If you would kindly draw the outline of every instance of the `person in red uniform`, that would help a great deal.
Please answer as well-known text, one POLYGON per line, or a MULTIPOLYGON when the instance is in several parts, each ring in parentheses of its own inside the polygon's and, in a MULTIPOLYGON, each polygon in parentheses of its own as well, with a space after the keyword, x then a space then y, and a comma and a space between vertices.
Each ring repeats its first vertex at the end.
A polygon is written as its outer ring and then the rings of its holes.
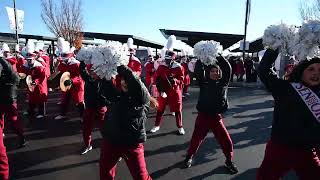
POLYGON ((155 71, 154 66, 154 60, 152 55, 151 52, 150 48, 148 48, 148 59, 144 66, 145 68, 146 75, 145 80, 146 85, 149 90, 150 88, 150 87, 154 82, 154 75, 155 71))
POLYGON ((167 49, 165 57, 165 64, 161 64, 158 68, 155 73, 155 77, 158 90, 160 94, 158 98, 159 106, 157 110, 156 119, 154 127, 149 132, 154 133, 158 131, 163 120, 163 116, 165 109, 166 105, 168 104, 170 108, 170 111, 175 113, 176 123, 178 130, 178 135, 184 135, 185 133, 182 122, 182 97, 183 75, 183 71, 182 67, 179 63, 174 61, 176 54, 172 51, 167 49))
POLYGON ((11 52, 10 54, 10 49, 8 45, 5 43, 4 42, 2 48, 4 57, 11 65, 14 71, 17 72, 17 61, 16 57, 12 56, 11 52))
POLYGON ((104 95, 109 102, 108 105, 108 110, 105 117, 105 121, 102 133, 103 137, 103 142, 101 147, 100 162, 100 180, 108 180, 115 179, 117 164, 121 157, 125 161, 134 180, 152 180, 147 170, 144 154, 144 143, 147 139, 145 127, 150 101, 150 97, 147 89, 138 77, 136 77, 128 67, 122 65, 117 68, 119 74, 121 78, 121 88, 120 92, 113 84, 112 81, 103 80, 103 85, 101 89, 104 95))
POLYGON ((63 95, 62 101, 60 105, 61 108, 60 115, 56 116, 55 118, 56 120, 61 119, 67 118, 66 114, 68 111, 68 106, 71 98, 79 110, 80 114, 80 118, 81 117, 83 116, 84 106, 84 82, 81 77, 80 74, 79 69, 80 63, 79 61, 75 59, 73 52, 70 51, 70 47, 68 42, 66 41, 62 41, 61 50, 61 61, 59 65, 58 66, 58 71, 54 73, 57 74, 67 72, 71 73, 70 74, 71 79, 64 82, 64 85, 68 86, 71 85, 71 89, 65 92, 64 91, 62 97, 63 95))
POLYGON ((5 116, 8 121, 11 121, 14 128, 15 133, 17 134, 19 138, 18 145, 19 147, 23 147, 26 145, 26 141, 21 123, 18 119, 17 100, 17 85, 19 82, 19 78, 17 74, 13 69, 10 63, 2 58, 0 58, 1 71, 0 78, 0 128, 3 133, 5 116))
POLYGON ((38 57, 34 52, 34 43, 32 46, 28 41, 27 47, 27 51, 26 62, 23 68, 23 70, 26 75, 30 75, 32 79, 32 90, 28 89, 28 96, 29 108, 28 113, 31 118, 35 115, 35 109, 38 108, 38 113, 36 117, 38 119, 42 118, 46 115, 45 104, 47 102, 48 96, 47 80, 45 64, 44 65, 39 62, 43 62, 43 60, 37 61, 42 57, 38 57))
POLYGON ((45 53, 43 49, 44 47, 44 43, 40 42, 37 42, 36 45, 35 50, 35 54, 36 52, 37 56, 44 60, 46 70, 46 74, 47 78, 49 77, 51 73, 50 68, 50 57, 45 53))
POLYGON ((135 55, 135 48, 133 46, 133 39, 131 38, 129 38, 127 42, 127 43, 129 50, 130 54, 128 66, 139 78, 141 76, 142 68, 141 62, 135 55))
POLYGON ((288 75, 288 80, 284 80, 278 77, 276 73, 271 69, 280 51, 278 50, 267 49, 259 65, 258 72, 260 79, 271 93, 274 98, 274 108, 271 137, 266 146, 264 159, 257 173, 257 180, 277 180, 282 178, 289 170, 294 170, 299 179, 304 180, 319 179, 320 175, 320 163, 319 156, 320 140, 319 100, 320 84, 320 57, 314 57, 309 60, 302 60, 294 67, 292 72, 288 75))
POLYGON ((183 54, 182 55, 181 60, 181 64, 183 68, 184 79, 183 90, 183 95, 185 96, 189 96, 190 94, 188 93, 188 89, 190 85, 190 77, 188 69, 188 58, 185 53, 183 54))
POLYGON ((83 155, 92 150, 91 139, 91 135, 93 127, 95 120, 97 120, 98 121, 100 130, 102 130, 104 119, 105 114, 107 110, 105 97, 101 94, 102 79, 97 76, 97 74, 92 71, 92 64, 85 65, 84 61, 80 61, 80 74, 82 78, 85 82, 84 92, 84 96, 85 106, 83 118, 83 139, 85 146, 81 151, 81 155, 83 155))

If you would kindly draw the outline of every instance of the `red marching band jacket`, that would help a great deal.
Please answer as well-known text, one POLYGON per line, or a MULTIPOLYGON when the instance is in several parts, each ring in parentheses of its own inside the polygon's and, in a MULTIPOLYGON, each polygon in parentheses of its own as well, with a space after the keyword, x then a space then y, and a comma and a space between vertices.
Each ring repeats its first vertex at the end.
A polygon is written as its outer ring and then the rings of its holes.
POLYGON ((154 76, 155 72, 154 65, 153 61, 149 61, 147 62, 146 62, 144 66, 145 68, 146 75, 145 80, 147 87, 151 87, 149 86, 152 85, 154 82, 154 76))
POLYGON ((58 71, 62 72, 60 73, 68 72, 70 73, 70 77, 72 81, 72 85, 70 91, 71 95, 74 99, 75 103, 79 103, 84 101, 84 82, 81 77, 79 71, 80 62, 74 58, 72 58, 74 57, 70 58, 68 62, 63 61, 62 60, 58 66, 58 71))
POLYGON ((174 61, 171 67, 169 67, 165 64, 161 64, 158 68, 155 73, 155 79, 160 79, 159 83, 160 89, 158 89, 159 92, 164 91, 167 95, 168 97, 172 98, 176 98, 181 101, 182 97, 182 88, 184 79, 183 70, 181 64, 178 63, 174 61), (173 82, 170 82, 169 77, 172 76, 173 78, 173 82))
POLYGON ((181 64, 183 68, 184 80, 184 84, 185 86, 189 86, 190 84, 190 78, 188 70, 188 63, 184 62, 182 63, 181 64))
POLYGON ((34 65, 31 67, 27 64, 29 63, 25 63, 22 68, 22 72, 26 74, 26 75, 30 75, 32 78, 32 80, 35 84, 34 90, 32 93, 30 90, 28 91, 29 95, 29 103, 34 104, 40 104, 47 101, 48 93, 47 83, 46 68, 40 62, 36 61, 35 61, 34 65))
POLYGON ((131 55, 129 61, 128 66, 134 73, 140 77, 141 75, 142 70, 141 63, 139 59, 133 55, 131 55))

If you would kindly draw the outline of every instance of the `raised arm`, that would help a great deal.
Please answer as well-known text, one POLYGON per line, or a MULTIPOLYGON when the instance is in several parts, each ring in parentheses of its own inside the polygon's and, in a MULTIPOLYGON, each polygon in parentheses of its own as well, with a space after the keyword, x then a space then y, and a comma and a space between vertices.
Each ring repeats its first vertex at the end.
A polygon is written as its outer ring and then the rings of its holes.
POLYGON ((219 65, 222 72, 222 79, 221 77, 220 82, 223 86, 227 86, 229 84, 231 76, 231 73, 232 69, 230 64, 226 59, 221 56, 220 56, 216 59, 218 59, 218 65, 219 65))
POLYGON ((86 69, 86 63, 85 65, 84 61, 80 61, 79 70, 80 75, 83 80, 86 81, 86 82, 91 80, 92 79, 89 75, 86 69))
POLYGON ((281 90, 285 90, 285 88, 281 88, 285 83, 285 81, 279 78, 276 73, 272 68, 274 63, 277 58, 278 54, 278 51, 270 50, 272 49, 267 49, 259 65, 258 72, 258 74, 261 80, 269 91, 270 91, 274 94, 278 94, 282 92, 281 90))
POLYGON ((124 65, 120 66, 117 68, 119 75, 124 78, 124 79, 127 84, 128 90, 129 95, 136 101, 138 105, 142 105, 148 103, 148 98, 149 94, 147 90, 140 80, 140 79, 135 77, 132 71, 126 66, 122 66, 124 65))

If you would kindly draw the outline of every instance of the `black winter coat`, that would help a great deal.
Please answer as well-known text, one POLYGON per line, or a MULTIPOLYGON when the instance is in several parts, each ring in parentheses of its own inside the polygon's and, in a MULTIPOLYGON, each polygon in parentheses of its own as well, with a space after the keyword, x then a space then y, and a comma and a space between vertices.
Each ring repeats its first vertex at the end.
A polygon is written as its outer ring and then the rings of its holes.
MULTIPOLYGON (((260 63, 258 71, 260 79, 264 83, 268 90, 270 90, 275 101, 272 127, 271 140, 291 147, 300 148, 304 148, 308 149, 316 147, 320 148, 320 124, 315 119, 315 118, 299 95, 296 91, 292 86, 289 81, 283 80, 278 78, 276 74, 272 69, 272 66, 276 59, 278 55, 278 53, 272 50, 268 49, 265 53, 260 63)), ((320 93, 320 88, 314 88, 312 89, 319 97, 320 93)))
POLYGON ((19 78, 17 74, 13 69, 10 63, 6 61, 6 60, 0 57, 0 63, 2 67, 2 69, 0 77, 0 104, 5 105, 9 105, 17 101, 17 86, 19 82, 19 78))
POLYGON ((90 76, 87 71, 86 69, 86 65, 82 60, 79 67, 79 72, 81 76, 81 77, 85 82, 85 87, 84 96, 85 106, 89 108, 97 108, 102 107, 106 105, 106 100, 104 96, 101 93, 102 80, 96 80, 91 77, 90 76))
POLYGON ((197 106, 196 107, 199 112, 208 113, 214 116, 214 115, 219 114, 225 112, 228 108, 227 92, 230 79, 231 75, 231 67, 228 61, 226 61, 221 55, 218 59, 218 64, 222 72, 222 77, 218 81, 210 80, 209 76, 210 74, 210 70, 212 66, 205 66, 199 59, 196 63, 195 68, 195 75, 197 80, 200 87, 200 94, 198 100, 197 106))
POLYGON ((115 87, 111 81, 103 80, 103 88, 102 88, 104 96, 106 97, 109 103, 108 110, 105 117, 105 124, 102 133, 103 137, 110 141, 112 144, 119 145, 135 145, 146 141, 146 136, 145 123, 147 118, 147 114, 149 109, 149 94, 146 88, 143 84, 140 79, 136 78, 128 67, 120 66, 118 70, 119 75, 124 78, 127 83, 128 92, 124 92, 120 91, 115 87))

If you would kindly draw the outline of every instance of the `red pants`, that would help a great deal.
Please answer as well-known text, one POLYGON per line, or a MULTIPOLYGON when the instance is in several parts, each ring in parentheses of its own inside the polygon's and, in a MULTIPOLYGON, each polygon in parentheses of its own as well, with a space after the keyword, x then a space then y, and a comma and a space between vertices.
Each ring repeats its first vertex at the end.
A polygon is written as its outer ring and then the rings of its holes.
POLYGON ((17 117, 18 115, 17 107, 17 103, 15 101, 13 104, 9 105, 0 105, 0 125, 3 132, 4 126, 4 116, 6 113, 7 119, 7 120, 11 121, 15 132, 18 136, 23 136, 23 129, 21 124, 17 117))
POLYGON ((219 113, 215 116, 209 115, 211 114, 203 113, 199 112, 199 113, 196 119, 195 126, 190 145, 188 151, 188 156, 193 156, 197 151, 207 134, 210 129, 211 129, 215 137, 220 145, 227 160, 232 160, 233 156, 233 144, 230 136, 222 121, 222 117, 219 113))
POLYGON ((107 108, 105 107, 100 107, 96 109, 90 108, 85 108, 83 118, 83 139, 86 146, 86 147, 90 146, 91 142, 91 134, 93 127, 94 121, 96 120, 98 121, 100 130, 102 130, 104 119, 105 114, 107 110, 107 108))
MULTIPOLYGON (((159 95, 158 100, 159 106, 157 110, 155 125, 156 126, 160 126, 163 120, 163 116, 165 109, 165 108, 168 103, 168 98, 164 98, 160 96, 159 95)), ((175 112, 176 124, 178 128, 179 128, 183 127, 182 120, 182 109, 177 107, 174 104, 173 107, 169 101, 170 110, 171 112, 175 112)))
POLYGON ((121 157, 125 160, 127 165, 134 180, 150 180, 152 179, 149 174, 147 170, 144 155, 144 145, 141 143, 138 144, 133 146, 116 146, 111 144, 106 140, 104 138, 103 143, 101 148, 100 163, 100 180, 113 180, 115 179, 116 169, 117 163, 119 158, 121 157))
POLYGON ((3 180, 8 180, 9 178, 9 167, 8 160, 6 152, 6 149, 3 142, 3 130, 4 129, 0 128, 0 179, 3 180))
POLYGON ((299 149, 292 148, 273 142, 270 139, 266 146, 265 155, 264 159, 258 171, 257 176, 257 180, 278 180, 282 177, 289 171, 293 169, 301 180, 315 180, 320 178, 320 161, 317 155, 315 150, 311 150, 299 149))

